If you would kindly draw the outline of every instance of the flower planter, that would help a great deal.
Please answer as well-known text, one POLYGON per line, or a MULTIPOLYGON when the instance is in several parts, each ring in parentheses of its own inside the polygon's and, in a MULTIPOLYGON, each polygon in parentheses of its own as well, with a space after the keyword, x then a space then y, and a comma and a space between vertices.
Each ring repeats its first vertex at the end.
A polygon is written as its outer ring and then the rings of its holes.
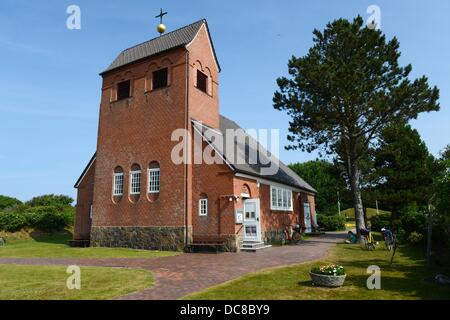
POLYGON ((317 274, 310 272, 310 274, 313 284, 321 286, 330 287, 338 287, 342 286, 345 280, 346 276, 346 274, 338 276, 317 274))

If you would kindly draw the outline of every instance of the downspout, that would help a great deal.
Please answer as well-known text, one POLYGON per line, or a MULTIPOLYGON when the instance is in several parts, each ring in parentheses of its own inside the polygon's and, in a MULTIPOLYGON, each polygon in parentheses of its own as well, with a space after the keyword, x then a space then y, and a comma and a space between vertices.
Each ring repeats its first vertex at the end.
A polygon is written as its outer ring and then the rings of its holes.
POLYGON ((190 141, 187 140, 189 136, 187 133, 189 129, 189 110, 188 106, 189 102, 189 52, 186 48, 186 89, 185 112, 185 150, 186 154, 185 161, 185 203, 184 202, 185 210, 185 251, 187 251, 189 246, 188 223, 188 191, 189 181, 188 177, 189 171, 188 172, 189 167, 188 164, 190 160, 188 157, 191 157, 189 145, 190 141))

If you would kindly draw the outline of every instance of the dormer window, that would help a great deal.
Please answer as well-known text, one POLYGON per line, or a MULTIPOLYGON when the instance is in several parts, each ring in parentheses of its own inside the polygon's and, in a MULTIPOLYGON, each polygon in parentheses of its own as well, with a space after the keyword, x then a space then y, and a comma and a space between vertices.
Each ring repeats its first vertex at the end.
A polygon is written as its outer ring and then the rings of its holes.
POLYGON ((129 98, 131 95, 131 81, 129 80, 128 80, 118 83, 117 88, 117 100, 121 100, 129 98))
POLYGON ((153 90, 161 88, 167 87, 168 83, 168 68, 164 68, 153 72, 153 76, 152 87, 153 90))
POLYGON ((198 89, 206 93, 207 93, 208 76, 202 72, 198 70, 197 71, 197 83, 196 85, 198 89))

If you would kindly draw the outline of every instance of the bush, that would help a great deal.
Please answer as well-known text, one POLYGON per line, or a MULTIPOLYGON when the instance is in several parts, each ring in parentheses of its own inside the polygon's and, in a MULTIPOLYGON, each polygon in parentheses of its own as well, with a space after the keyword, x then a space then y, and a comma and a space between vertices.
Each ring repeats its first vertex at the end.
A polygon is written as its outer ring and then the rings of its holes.
POLYGON ((345 230, 345 224, 346 220, 344 216, 332 215, 334 216, 317 215, 318 222, 317 220, 317 222, 320 228, 321 229, 325 231, 334 231, 345 230))
POLYGON ((67 226, 72 226, 74 222, 75 208, 71 206, 73 199, 67 196, 61 195, 45 195, 36 197, 25 203, 23 203, 16 199, 0 195, 0 231, 15 232, 27 227, 34 228, 46 232, 56 232, 64 230, 67 226))
POLYGON ((19 200, 18 199, 6 196, 0 195, 0 210, 2 210, 8 207, 14 206, 15 205, 19 205, 23 203, 19 200))
POLYGON ((390 229, 391 224, 391 220, 390 215, 386 214, 378 214, 380 215, 375 215, 370 218, 371 228, 372 231, 381 231, 382 228, 386 228, 390 229))
POLYGON ((415 245, 421 243, 423 239, 423 234, 419 233, 414 231, 415 232, 410 233, 407 239, 407 242, 412 245, 415 245))
POLYGON ((27 226, 27 220, 25 216, 23 214, 14 212, 0 212, 0 230, 8 232, 14 232, 18 231, 27 226))
POLYGON ((45 195, 32 198, 30 201, 26 202, 26 205, 33 207, 51 206, 64 207, 68 206, 72 204, 74 200, 70 197, 63 195, 55 195, 51 194, 49 195, 45 195))
POLYGON ((49 232, 53 232, 62 231, 64 228, 73 224, 73 207, 44 206, 40 206, 36 207, 28 208, 27 212, 29 224, 31 226, 42 231, 49 232))
POLYGON ((35 228, 45 232, 55 232, 64 230, 68 226, 70 226, 73 221, 73 209, 70 207, 44 206, 39 206, 37 207, 33 207, 27 210, 26 214, 29 225, 35 228))
POLYGON ((400 211, 400 216, 396 223, 398 232, 397 233, 397 238, 400 243, 407 244, 416 244, 422 241, 422 240, 427 233, 427 216, 425 213, 424 209, 421 209, 415 206, 410 206, 400 211))
POLYGON ((419 209, 415 207, 409 207, 400 212, 399 227, 406 231, 405 232, 409 234, 415 232, 424 234, 426 232, 427 222, 427 218, 425 214, 419 209))

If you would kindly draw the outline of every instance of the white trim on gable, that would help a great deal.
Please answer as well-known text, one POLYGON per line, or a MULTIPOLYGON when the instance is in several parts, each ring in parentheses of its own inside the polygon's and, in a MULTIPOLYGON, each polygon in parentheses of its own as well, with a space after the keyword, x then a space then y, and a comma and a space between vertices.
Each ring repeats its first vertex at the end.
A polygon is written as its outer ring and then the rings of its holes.
POLYGON ((209 130, 213 131, 218 134, 223 135, 221 131, 219 130, 205 125, 201 122, 194 119, 191 119, 192 122, 205 128, 209 130))
POLYGON ((87 167, 80 178, 79 179, 75 185, 74 188, 78 188, 81 183, 83 180, 85 176, 88 172, 95 161, 96 160, 96 156, 92 158, 90 162, 89 162, 87 167))
POLYGON ((192 41, 187 44, 186 46, 187 50, 191 44, 196 40, 200 32, 201 32, 204 28, 208 39, 209 49, 210 47, 211 55, 213 56, 217 70, 220 72, 220 67, 218 63, 216 55, 212 45, 212 40, 211 40, 209 31, 207 26, 205 22, 204 21, 202 25, 199 29, 192 41))
POLYGON ((287 189, 300 193, 300 192, 306 194, 311 195, 315 195, 312 192, 302 189, 291 186, 281 183, 276 182, 266 179, 253 176, 248 174, 240 173, 236 173, 235 176, 238 177, 249 179, 256 181, 258 183, 264 184, 270 186, 278 187, 287 189))
MULTIPOLYGON (((200 130, 194 125, 193 126, 195 131, 196 131, 202 136, 203 140, 207 142, 214 150, 220 157, 228 166, 233 172, 235 171, 234 167, 223 157, 222 152, 221 152, 215 148, 213 144, 209 141, 208 140, 200 130)), ((203 127, 207 128, 208 130, 212 130, 216 132, 221 135, 223 134, 219 131, 215 129, 204 126, 203 124, 197 121, 192 119, 191 121, 196 124, 200 125, 203 127)))

